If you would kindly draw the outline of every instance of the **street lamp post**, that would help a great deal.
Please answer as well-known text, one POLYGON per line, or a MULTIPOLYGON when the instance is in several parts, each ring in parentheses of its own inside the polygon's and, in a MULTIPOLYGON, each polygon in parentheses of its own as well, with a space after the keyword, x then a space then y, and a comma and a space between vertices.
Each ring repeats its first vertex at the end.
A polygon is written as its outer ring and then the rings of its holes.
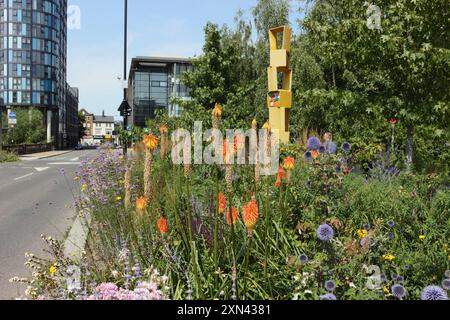
MULTIPOLYGON (((124 130, 128 132, 128 117, 131 116, 131 112, 132 110, 127 100, 127 90, 126 85, 124 85, 123 94, 123 101, 120 106, 118 110, 124 118, 123 125, 124 130)), ((123 80, 126 84, 127 76, 127 42, 128 8, 128 0, 124 0, 124 71, 123 80)), ((123 152, 126 157, 128 150, 128 141, 124 141, 123 148, 123 152)))

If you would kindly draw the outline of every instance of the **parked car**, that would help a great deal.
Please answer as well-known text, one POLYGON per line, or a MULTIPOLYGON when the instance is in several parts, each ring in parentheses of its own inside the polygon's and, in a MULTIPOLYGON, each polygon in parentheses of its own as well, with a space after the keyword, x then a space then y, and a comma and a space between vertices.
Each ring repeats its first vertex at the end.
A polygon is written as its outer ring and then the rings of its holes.
POLYGON ((80 143, 75 147, 75 150, 84 150, 84 146, 80 143))

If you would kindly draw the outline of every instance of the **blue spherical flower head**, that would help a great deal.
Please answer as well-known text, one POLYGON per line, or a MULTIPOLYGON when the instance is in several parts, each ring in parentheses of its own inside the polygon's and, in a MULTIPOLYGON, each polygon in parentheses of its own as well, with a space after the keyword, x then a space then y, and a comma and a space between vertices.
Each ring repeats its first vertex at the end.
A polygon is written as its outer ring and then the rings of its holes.
POLYGON ((445 279, 444 281, 443 279, 442 285, 443 289, 448 290, 446 291, 450 291, 450 279, 445 279))
POLYGON ((301 255, 300 255, 299 259, 301 263, 305 264, 309 262, 309 257, 307 255, 303 254, 301 255))
POLYGON ((305 160, 309 161, 313 159, 313 155, 312 155, 311 151, 307 151, 304 155, 305 160))
POLYGON ((397 284, 392 287, 392 292, 393 296, 394 296, 399 299, 402 299, 406 297, 407 292, 406 289, 401 285, 397 284))
POLYGON ((333 294, 329 294, 331 293, 324 295, 320 296, 320 300, 324 300, 325 302, 325 300, 336 301, 337 299, 335 295, 333 294))
POLYGON ((331 292, 335 291, 336 287, 336 286, 335 282, 331 281, 327 281, 325 284, 325 289, 330 292, 331 292))
POLYGON ((342 151, 345 152, 349 152, 351 149, 351 144, 347 142, 344 142, 341 147, 342 151))
POLYGON ((333 239, 334 235, 334 231, 332 227, 327 224, 322 224, 317 230, 317 234, 318 238, 322 241, 327 242, 333 239))
POLYGON ((397 280, 399 276, 399 275, 394 273, 393 275, 392 273, 392 279, 394 282, 397 281, 397 280))
POLYGON ((325 154, 326 152, 326 148, 324 146, 320 146, 318 150, 319 153, 321 154, 325 154))
POLYGON ((448 300, 448 296, 446 292, 440 287, 434 285, 426 287, 422 292, 421 297, 422 300, 429 300, 444 301, 448 300))
POLYGON ((342 170, 341 166, 337 165, 339 166, 336 166, 336 173, 338 173, 338 174, 342 172, 342 170))
POLYGON ((321 141, 319 139, 315 137, 311 137, 309 140, 308 138, 307 147, 310 150, 318 150, 321 146, 321 141))
POLYGON ((394 233, 390 233, 389 236, 389 238, 391 241, 395 239, 395 234, 394 233))
POLYGON ((371 226, 368 224, 367 224, 363 226, 364 229, 368 231, 371 230, 371 226))
POLYGON ((394 228, 395 226, 395 222, 391 220, 391 221, 388 222, 388 226, 391 228, 394 228))
POLYGON ((396 280, 398 284, 403 284, 404 282, 404 277, 402 276, 398 276, 396 280))
POLYGON ((387 277, 386 274, 382 273, 380 276, 380 278, 382 282, 386 282, 387 281, 387 277))

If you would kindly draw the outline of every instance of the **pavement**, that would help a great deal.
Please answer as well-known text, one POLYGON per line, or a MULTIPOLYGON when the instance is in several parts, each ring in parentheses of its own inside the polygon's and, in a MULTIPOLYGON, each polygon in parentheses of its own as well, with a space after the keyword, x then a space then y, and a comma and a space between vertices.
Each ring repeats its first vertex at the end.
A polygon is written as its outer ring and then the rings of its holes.
POLYGON ((49 158, 56 157, 67 154, 73 152, 73 151, 69 150, 71 151, 53 151, 38 153, 20 156, 20 160, 23 161, 31 161, 44 159, 49 158))
POLYGON ((62 240, 73 223, 76 215, 74 208, 74 197, 79 194, 79 187, 73 179, 82 161, 95 157, 98 151, 94 150, 76 151, 43 155, 34 155, 25 161, 5 164, 0 164, 0 300, 13 299, 23 294, 25 286, 9 283, 9 279, 16 276, 21 277, 30 277, 30 270, 24 265, 26 251, 45 258, 45 245, 40 238, 41 234, 62 240), (61 174, 61 168, 66 172, 65 176, 61 174))

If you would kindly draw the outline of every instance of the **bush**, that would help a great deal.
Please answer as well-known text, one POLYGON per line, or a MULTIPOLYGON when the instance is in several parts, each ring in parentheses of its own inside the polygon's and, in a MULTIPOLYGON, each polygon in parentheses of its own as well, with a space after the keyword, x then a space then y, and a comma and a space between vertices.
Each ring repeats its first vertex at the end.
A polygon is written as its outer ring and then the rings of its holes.
POLYGON ((0 151, 0 163, 7 162, 14 162, 19 160, 19 158, 16 154, 4 151, 0 151))

